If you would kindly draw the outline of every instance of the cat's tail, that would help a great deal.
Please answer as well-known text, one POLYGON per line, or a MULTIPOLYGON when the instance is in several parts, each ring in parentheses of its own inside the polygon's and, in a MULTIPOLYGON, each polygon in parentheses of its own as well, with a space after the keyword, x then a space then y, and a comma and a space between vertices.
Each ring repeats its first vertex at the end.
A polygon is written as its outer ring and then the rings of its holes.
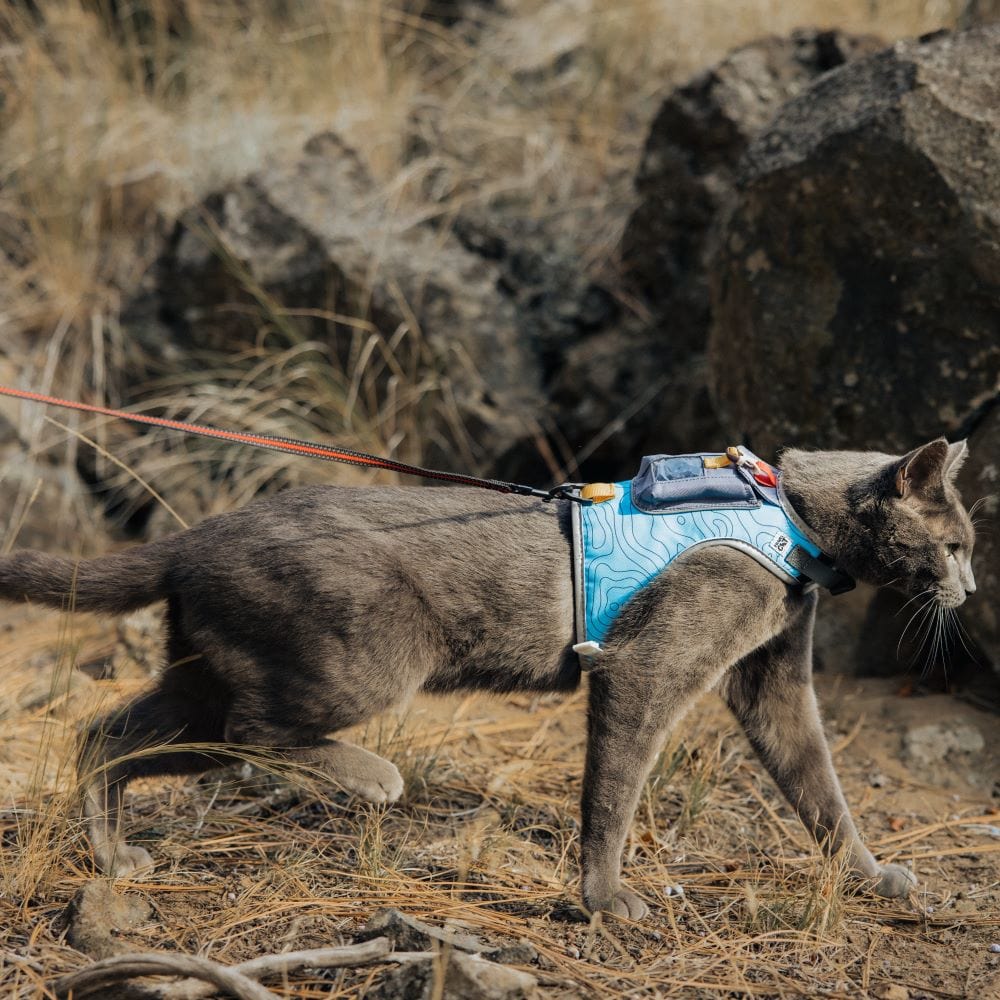
POLYGON ((88 560, 76 560, 31 550, 23 550, 0 558, 0 599, 12 601, 28 601, 59 608, 120 614, 146 606, 166 596, 170 548, 169 538, 119 553, 88 560))

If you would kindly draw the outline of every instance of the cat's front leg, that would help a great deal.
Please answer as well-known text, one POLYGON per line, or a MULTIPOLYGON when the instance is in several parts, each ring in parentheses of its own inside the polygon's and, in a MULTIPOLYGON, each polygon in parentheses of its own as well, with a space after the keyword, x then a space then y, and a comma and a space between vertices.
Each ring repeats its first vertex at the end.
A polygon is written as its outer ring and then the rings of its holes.
POLYGON ((612 672, 598 669, 591 674, 589 684, 588 744, 582 797, 581 890, 584 906, 591 912, 606 911, 638 921, 648 914, 648 906, 638 895, 622 885, 620 879, 621 858, 627 834, 644 783, 663 739, 663 718, 651 710, 652 706, 612 672))
POLYGON ((888 897, 904 897, 917 882, 910 870, 895 864, 879 865, 860 839, 841 789, 823 730, 811 681, 812 613, 811 609, 779 636, 741 661, 731 671, 724 686, 724 694, 760 758, 809 831, 828 854, 845 851, 855 873, 872 881, 876 893, 888 897))

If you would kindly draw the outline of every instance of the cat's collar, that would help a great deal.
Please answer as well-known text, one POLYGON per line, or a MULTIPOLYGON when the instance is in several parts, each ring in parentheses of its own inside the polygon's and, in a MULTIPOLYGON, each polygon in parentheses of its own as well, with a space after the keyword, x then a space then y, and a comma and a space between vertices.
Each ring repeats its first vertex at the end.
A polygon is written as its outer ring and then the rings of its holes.
POLYGON ((834 560, 823 551, 823 547, 817 535, 795 508, 784 489, 782 478, 779 471, 775 488, 778 500, 789 519, 801 533, 813 543, 820 552, 815 557, 798 545, 788 556, 788 561, 806 578, 827 590, 834 596, 854 590, 856 582, 849 574, 837 567, 834 560))

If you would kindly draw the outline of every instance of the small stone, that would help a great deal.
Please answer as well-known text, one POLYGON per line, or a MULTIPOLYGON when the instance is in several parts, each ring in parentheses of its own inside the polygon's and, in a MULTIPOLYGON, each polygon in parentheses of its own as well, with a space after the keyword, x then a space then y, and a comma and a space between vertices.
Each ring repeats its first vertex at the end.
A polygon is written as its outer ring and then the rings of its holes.
POLYGON ((67 941, 74 948, 96 959, 101 959, 132 950, 116 937, 119 932, 136 928, 149 919, 152 913, 152 906, 136 893, 117 893, 108 880, 93 880, 82 886, 71 899, 63 914, 67 941))
POLYGON ((992 953, 1000 953, 1000 943, 994 943, 989 946, 989 951, 992 953))
POLYGON ((956 755, 977 753, 983 750, 986 743, 976 726, 957 720, 911 727, 905 734, 903 740, 904 754, 909 763, 924 766, 936 764, 956 755))
POLYGON ((897 984, 889 984, 881 988, 876 994, 879 1000, 909 1000, 910 993, 907 987, 897 984))
POLYGON ((355 935, 355 940, 361 942, 377 937, 388 937, 395 951, 423 951, 432 949, 435 942, 444 943, 462 951, 477 953, 494 951, 487 944, 474 936, 431 925, 393 908, 377 911, 355 935))
POLYGON ((523 939, 512 945, 504 946, 488 954, 493 961, 506 965, 527 965, 535 963, 538 958, 537 949, 528 941, 523 939))
POLYGON ((444 998, 458 1000, 525 1000, 536 995, 537 980, 530 974, 476 956, 454 951, 450 957, 445 978, 444 998))
POLYGON ((684 888, 679 884, 665 886, 664 894, 668 897, 684 897, 684 888))
POLYGON ((410 962, 389 973, 377 987, 365 994, 367 1000, 429 1000, 433 997, 440 997, 444 1000, 530 1000, 537 995, 537 980, 530 974, 458 951, 452 951, 448 955, 442 990, 438 993, 436 959, 410 962))

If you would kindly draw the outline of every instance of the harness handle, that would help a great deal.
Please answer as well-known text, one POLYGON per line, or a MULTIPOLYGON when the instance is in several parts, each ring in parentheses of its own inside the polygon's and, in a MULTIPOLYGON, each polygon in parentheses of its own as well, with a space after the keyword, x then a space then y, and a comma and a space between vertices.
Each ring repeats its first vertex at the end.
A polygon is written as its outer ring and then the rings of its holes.
POLYGON ((0 386, 0 394, 18 399, 120 419, 135 423, 175 430, 194 435, 276 451, 358 466, 383 469, 401 474, 449 482, 503 493, 534 497, 546 502, 558 499, 588 505, 592 502, 577 493, 573 484, 564 483, 547 490, 501 480, 476 477, 420 467, 350 449, 330 447, 285 437, 227 430, 168 418, 149 416, 61 398, 32 391, 0 386))

